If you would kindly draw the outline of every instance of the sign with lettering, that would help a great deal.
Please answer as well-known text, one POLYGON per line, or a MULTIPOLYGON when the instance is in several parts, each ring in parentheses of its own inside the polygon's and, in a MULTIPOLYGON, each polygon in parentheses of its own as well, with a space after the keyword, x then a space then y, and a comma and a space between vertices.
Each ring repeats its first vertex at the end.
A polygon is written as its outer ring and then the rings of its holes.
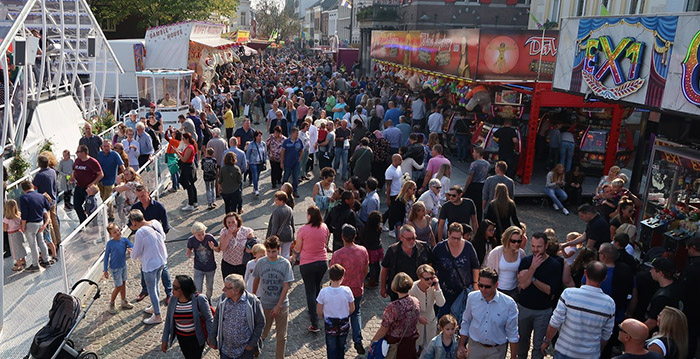
POLYGON ((626 17, 577 18, 563 20, 560 33, 560 53, 557 58, 553 88, 585 95, 590 94, 610 100, 621 101, 649 107, 661 107, 670 67, 679 16, 632 16, 626 17))
POLYGON ((677 33, 673 46, 675 47, 670 58, 670 66, 666 88, 662 105, 662 109, 696 116, 700 116, 700 16, 679 15, 678 28, 684 30, 677 33))

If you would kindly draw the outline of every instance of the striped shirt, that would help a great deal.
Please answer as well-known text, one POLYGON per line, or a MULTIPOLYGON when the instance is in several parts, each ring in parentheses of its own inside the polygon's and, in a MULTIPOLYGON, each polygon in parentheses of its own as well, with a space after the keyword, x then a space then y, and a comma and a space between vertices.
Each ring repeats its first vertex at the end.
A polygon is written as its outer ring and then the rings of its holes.
POLYGON ((182 336, 191 336, 195 335, 195 331, 192 305, 192 301, 188 301, 183 303, 177 302, 174 314, 175 330, 176 334, 182 336))
POLYGON ((611 337, 614 323, 615 304, 612 298, 604 293, 600 288, 587 285, 577 288, 568 288, 564 290, 550 319, 549 325, 559 330, 559 337, 554 350, 571 358, 600 358, 600 346, 601 340, 607 340, 611 337))

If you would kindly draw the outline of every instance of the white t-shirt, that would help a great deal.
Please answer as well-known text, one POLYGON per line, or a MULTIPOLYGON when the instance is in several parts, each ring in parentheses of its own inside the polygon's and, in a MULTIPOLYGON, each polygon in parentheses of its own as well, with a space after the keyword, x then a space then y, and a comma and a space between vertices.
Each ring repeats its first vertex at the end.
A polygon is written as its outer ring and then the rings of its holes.
POLYGON ((314 147, 316 144, 318 140, 318 130, 316 126, 315 125, 311 125, 308 131, 310 147, 309 149, 309 153, 312 154, 316 152, 316 150, 314 147))
MULTIPOLYGON (((254 276, 252 275, 256 265, 257 261, 256 259, 253 259, 248 261, 246 265, 246 269, 244 275, 244 280, 246 284, 246 287, 249 292, 252 292, 254 284, 254 276)), ((260 292, 260 286, 257 291, 260 292)), ((257 295, 259 293, 253 293, 257 295)))
POLYGON ((428 118, 428 124, 429 130, 432 134, 432 132, 438 133, 442 133, 443 125, 444 120, 443 115, 437 112, 433 112, 428 118))
POLYGON ((349 307, 349 303, 354 302, 354 298, 350 288, 346 286, 332 287, 331 286, 322 288, 317 298, 317 302, 323 305, 324 318, 346 318, 350 316, 349 307))
POLYGON ((579 249, 574 246, 569 246, 565 248, 564 251, 567 254, 574 253, 574 254, 567 258, 565 258, 566 262, 569 266, 572 266, 577 256, 576 253, 578 250, 579 249))
POLYGON ((389 181, 390 179, 391 183, 390 192, 390 196, 395 196, 399 194, 402 184, 401 177, 402 179, 402 173, 401 166, 395 167, 392 165, 390 165, 385 172, 385 180, 389 181))

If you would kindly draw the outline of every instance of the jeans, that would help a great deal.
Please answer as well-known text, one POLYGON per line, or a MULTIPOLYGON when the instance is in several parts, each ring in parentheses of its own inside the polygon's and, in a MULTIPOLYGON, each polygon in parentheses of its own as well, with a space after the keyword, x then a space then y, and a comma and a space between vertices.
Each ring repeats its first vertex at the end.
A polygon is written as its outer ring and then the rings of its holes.
POLYGON ((240 189, 233 192, 233 205, 235 209, 237 209, 240 213, 242 210, 242 190, 240 189))
POLYGON ((291 175, 292 180, 293 192, 297 194, 299 180, 300 164, 299 162, 295 162, 291 167, 285 164, 284 173, 282 181, 284 183, 288 181, 291 175))
POLYGON ((201 271, 194 268, 194 281, 197 292, 203 293, 203 283, 206 278, 206 284, 207 288, 206 293, 207 298, 211 300, 213 291, 213 283, 215 272, 214 270, 207 272, 201 271))
POLYGON ((468 135, 464 134, 459 134, 455 136, 457 144, 457 159, 460 160, 466 160, 469 153, 470 145, 468 135))
POLYGON ((314 327, 319 328, 319 319, 316 310, 316 299, 318 296, 322 286, 323 277, 327 270, 328 266, 326 261, 318 261, 299 266, 299 270, 303 280, 307 303, 307 308, 309 313, 311 324, 314 327))
POLYGON ((306 176, 307 172, 308 172, 307 168, 307 164, 309 159, 309 154, 308 149, 305 149, 303 153, 299 169, 300 174, 296 177, 300 179, 300 176, 306 176))
POLYGON ((271 182, 273 187, 276 187, 281 184, 282 175, 281 162, 277 161, 270 160, 271 170, 271 182))
POLYGON ((171 175, 172 189, 175 190, 179 189, 179 184, 180 175, 179 171, 173 171, 175 172, 171 172, 171 175))
POLYGON ((214 203, 216 199, 216 181, 205 181, 207 203, 210 204, 214 203))
POLYGON ((250 170, 252 181, 254 188, 255 191, 258 191, 258 187, 259 181, 260 172, 261 164, 250 164, 250 170))
POLYGON ((43 238, 43 231, 39 233, 39 230, 43 224, 42 222, 27 222, 24 233, 24 238, 29 245, 31 253, 32 259, 31 265, 39 266, 39 254, 37 250, 37 246, 38 244, 39 251, 43 256, 43 261, 48 261, 48 252, 46 244, 43 238))
POLYGON ((343 359, 346 347, 347 334, 343 335, 337 336, 326 334, 326 338, 327 356, 328 359, 343 359))
POLYGON ((560 353, 560 352, 555 350, 553 358, 556 359, 576 359, 576 358, 560 353))
POLYGON ((83 208, 83 204, 85 201, 86 196, 87 198, 86 188, 82 187, 76 187, 74 191, 73 203, 74 209, 78 217, 80 223, 83 223, 87 219, 87 215, 83 208))
POLYGON ((335 156, 333 160, 333 167, 338 173, 339 171, 341 163, 343 167, 342 178, 346 180, 348 173, 348 150, 343 148, 335 148, 335 156))
POLYGON ((220 359, 253 359, 254 357, 254 351, 252 350, 249 351, 245 349, 242 355, 236 358, 230 357, 224 354, 223 352, 219 351, 220 353, 220 359))
MULTIPOLYGON (((162 283, 167 297, 170 297, 172 294, 172 282, 170 277, 169 270, 167 264, 165 264, 162 271, 161 278, 162 283)), ((142 288, 140 294, 148 294, 144 273, 145 272, 141 271, 141 286, 142 288)))
POLYGON ((567 193, 562 189, 560 188, 555 188, 545 187, 545 192, 552 200, 555 205, 562 209, 565 208, 562 203, 564 200, 565 202, 568 197, 567 193))
POLYGON ((352 331, 352 335, 353 343, 358 344, 362 344, 362 324, 361 313, 360 308, 362 300, 362 295, 354 298, 355 310, 350 316, 350 319, 352 331))
POLYGON ((562 141, 560 147, 560 161, 565 167, 565 171, 568 172, 571 170, 572 162, 572 158, 574 153, 575 143, 567 141, 562 141))
POLYGON ((151 302, 151 304, 154 310, 154 314, 159 316, 161 314, 159 302, 159 297, 158 282, 162 274, 164 268, 164 264, 155 270, 148 272, 143 272, 144 278, 146 282, 146 286, 151 302))
POLYGON ((532 359, 542 359, 543 355, 540 350, 543 340, 552 312, 551 308, 539 310, 530 309, 518 304, 519 313, 518 320, 518 326, 520 338, 518 348, 518 353, 520 358, 528 358, 529 345, 532 333, 534 331, 532 354, 532 359))

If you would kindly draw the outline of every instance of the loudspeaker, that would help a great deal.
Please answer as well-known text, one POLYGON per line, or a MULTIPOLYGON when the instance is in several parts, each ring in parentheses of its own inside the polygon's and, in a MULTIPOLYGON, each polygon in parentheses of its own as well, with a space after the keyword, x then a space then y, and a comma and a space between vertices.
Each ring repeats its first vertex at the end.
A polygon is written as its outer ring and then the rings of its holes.
POLYGON ((89 37, 88 38, 88 49, 87 47, 88 53, 88 57, 90 58, 94 58, 96 54, 96 38, 91 36, 89 37))
POLYGON ((26 53, 26 49, 27 45, 26 43, 26 39, 22 37, 16 37, 14 45, 14 65, 18 66, 22 66, 26 65, 27 58, 26 53))

